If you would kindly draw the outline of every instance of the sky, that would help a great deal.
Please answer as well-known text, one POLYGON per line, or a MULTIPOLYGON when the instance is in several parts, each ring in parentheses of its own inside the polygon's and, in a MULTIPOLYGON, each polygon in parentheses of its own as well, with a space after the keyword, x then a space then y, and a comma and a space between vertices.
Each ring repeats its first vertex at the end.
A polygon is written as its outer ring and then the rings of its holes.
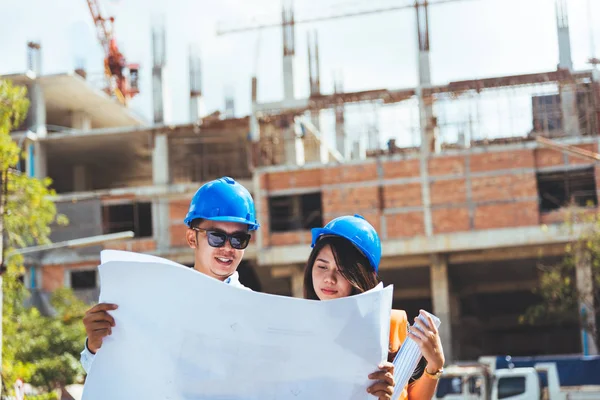
MULTIPOLYGON (((151 25, 163 20, 167 37, 167 80, 171 113, 168 123, 184 123, 189 121, 188 51, 191 44, 199 46, 202 59, 202 80, 206 107, 209 112, 224 108, 225 93, 233 92, 237 116, 248 115, 250 108, 250 84, 252 75, 257 74, 259 102, 277 101, 283 97, 282 68, 282 32, 276 28, 217 36, 217 26, 239 26, 254 18, 273 21, 279 20, 282 0, 98 0, 105 14, 115 16, 115 34, 120 47, 129 62, 140 63, 141 93, 131 102, 131 108, 150 121, 152 116, 151 59, 151 25)), ((554 0, 464 0, 429 7, 432 82, 437 84, 466 79, 554 70, 558 62, 554 0)), ((341 74, 345 91, 411 87, 417 84, 417 41, 414 8, 390 12, 300 25, 296 27, 295 97, 305 97, 309 94, 307 48, 307 31, 317 29, 319 36, 322 93, 333 92, 333 73, 341 74)), ((26 43, 30 40, 40 41, 42 46, 42 70, 44 74, 68 72, 80 65, 85 66, 93 81, 101 78, 103 57, 86 0, 0 0, 0 7, 4 17, 0 26, 0 75, 22 72, 26 69, 26 43)), ((600 56, 600 0, 567 0, 570 20, 572 53, 575 69, 589 69, 586 61, 591 55, 600 56), (590 35, 590 19, 595 30, 590 35)), ((295 0, 296 19, 351 10, 412 3, 407 0, 295 0)))

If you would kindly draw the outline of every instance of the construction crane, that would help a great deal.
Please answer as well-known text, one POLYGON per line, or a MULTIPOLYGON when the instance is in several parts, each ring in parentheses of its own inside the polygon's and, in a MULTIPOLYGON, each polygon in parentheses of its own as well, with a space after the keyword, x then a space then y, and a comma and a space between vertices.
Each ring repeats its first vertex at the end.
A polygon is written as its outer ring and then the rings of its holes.
POLYGON ((108 94, 115 96, 121 104, 126 105, 130 99, 139 93, 138 79, 139 73, 139 64, 127 64, 125 57, 119 50, 114 34, 113 26, 114 24, 114 17, 106 18, 102 16, 98 0, 86 0, 96 28, 98 39, 104 51, 105 56, 104 63, 104 73, 107 79, 108 84, 105 90, 108 94))
POLYGON ((460 1, 468 1, 466 0, 415 0, 411 2, 404 2, 404 4, 395 5, 355 11, 339 11, 332 14, 316 15, 300 18, 284 18, 285 23, 280 20, 270 21, 262 21, 255 19, 250 23, 240 25, 230 28, 217 27, 217 35, 222 35, 276 27, 280 27, 288 24, 292 25, 297 24, 312 23, 343 18, 388 12, 430 5, 435 5, 460 1))

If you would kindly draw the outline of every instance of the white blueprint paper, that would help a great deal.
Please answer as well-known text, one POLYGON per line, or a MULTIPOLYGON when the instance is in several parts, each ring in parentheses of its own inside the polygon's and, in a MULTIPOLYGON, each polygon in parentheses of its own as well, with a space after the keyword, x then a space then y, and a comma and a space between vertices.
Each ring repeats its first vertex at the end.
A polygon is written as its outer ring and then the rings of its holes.
POLYGON ((379 363, 387 359, 390 315, 393 290, 390 286, 347 298, 321 302, 257 293, 229 286, 186 267, 159 258, 122 252, 105 251, 102 257, 103 263, 99 268, 101 281, 101 301, 119 304, 119 308, 111 312, 117 324, 96 355, 84 389, 83 400, 126 399, 170 399, 266 400, 373 399, 365 390, 371 383, 367 375, 375 371, 379 363))

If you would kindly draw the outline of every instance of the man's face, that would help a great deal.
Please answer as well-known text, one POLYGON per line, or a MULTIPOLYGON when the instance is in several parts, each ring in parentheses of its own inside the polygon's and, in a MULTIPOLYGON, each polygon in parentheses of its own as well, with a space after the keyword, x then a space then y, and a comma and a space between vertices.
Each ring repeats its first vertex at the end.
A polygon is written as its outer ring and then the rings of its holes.
POLYGON ((243 257, 245 251, 232 248, 228 239, 223 247, 213 247, 209 245, 206 230, 213 230, 223 232, 228 234, 239 233, 247 233, 248 229, 247 224, 204 220, 197 226, 202 231, 197 231, 190 228, 187 229, 186 236, 187 241, 190 247, 194 249, 195 255, 195 263, 194 268, 198 271, 212 277, 220 280, 224 280, 235 272, 243 257))

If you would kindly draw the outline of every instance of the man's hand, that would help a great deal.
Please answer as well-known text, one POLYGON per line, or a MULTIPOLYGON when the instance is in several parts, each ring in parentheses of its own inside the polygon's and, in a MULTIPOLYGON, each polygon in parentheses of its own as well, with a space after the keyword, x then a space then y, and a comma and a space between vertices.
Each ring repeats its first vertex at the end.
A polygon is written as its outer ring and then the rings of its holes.
POLYGON ((391 399, 394 389, 395 384, 393 376, 394 374, 394 365, 389 362, 385 362, 379 366, 380 370, 369 375, 369 379, 376 380, 376 382, 367 389, 368 392, 380 400, 387 400, 391 399))
POLYGON ((88 339, 87 342, 88 349, 95 354, 102 345, 103 338, 111 334, 115 323, 114 318, 107 311, 118 309, 118 306, 114 304, 100 303, 88 310, 83 319, 83 323, 85 327, 88 339))

